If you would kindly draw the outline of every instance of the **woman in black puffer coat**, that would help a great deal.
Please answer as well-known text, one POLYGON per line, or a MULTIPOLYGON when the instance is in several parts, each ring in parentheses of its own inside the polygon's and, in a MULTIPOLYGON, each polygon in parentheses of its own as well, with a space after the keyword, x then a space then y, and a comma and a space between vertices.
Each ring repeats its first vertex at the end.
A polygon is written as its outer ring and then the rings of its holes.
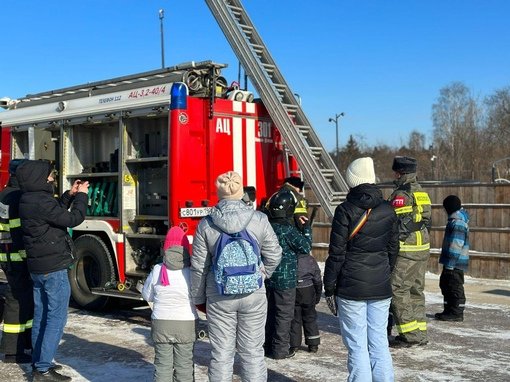
POLYGON ((324 275, 324 287, 326 296, 335 295, 338 306, 338 311, 343 341, 348 350, 348 361, 349 381, 363 380, 378 381, 393 381, 394 377, 391 356, 389 352, 386 328, 392 293, 390 278, 399 248, 398 238, 397 217, 391 205, 383 199, 382 193, 375 184, 375 176, 372 158, 360 158, 350 164, 346 173, 346 180, 350 188, 346 201, 336 208, 330 238, 329 255, 326 261, 324 275), (355 226, 361 227, 356 233, 355 226), (354 230, 355 235, 350 238, 354 230))

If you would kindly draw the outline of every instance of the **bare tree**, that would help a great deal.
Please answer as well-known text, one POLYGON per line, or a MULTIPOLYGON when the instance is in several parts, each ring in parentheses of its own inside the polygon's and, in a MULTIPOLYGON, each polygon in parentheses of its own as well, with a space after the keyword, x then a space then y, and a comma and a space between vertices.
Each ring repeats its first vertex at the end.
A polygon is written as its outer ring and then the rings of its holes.
POLYGON ((481 174, 477 173, 479 157, 479 131, 481 110, 475 98, 471 95, 471 91, 462 82, 455 82, 441 89, 437 102, 432 107, 432 117, 434 129, 434 142, 435 150, 442 179, 463 178, 474 179, 481 174))
POLYGON ((487 97, 484 102, 487 108, 487 113, 486 126, 487 133, 486 137, 492 149, 492 153, 495 155, 496 159, 508 156, 510 156, 510 153, 508 149, 510 146, 510 86, 499 90, 496 90, 494 94, 487 97))

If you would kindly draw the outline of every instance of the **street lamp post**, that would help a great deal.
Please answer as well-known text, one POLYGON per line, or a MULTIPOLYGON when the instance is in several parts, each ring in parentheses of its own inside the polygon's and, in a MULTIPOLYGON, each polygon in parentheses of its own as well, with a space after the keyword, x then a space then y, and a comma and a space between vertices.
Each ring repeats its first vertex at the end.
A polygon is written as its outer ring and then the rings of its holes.
POLYGON ((165 66, 164 57, 164 40, 163 25, 164 13, 164 9, 160 9, 159 12, 160 25, 161 45, 161 54, 162 68, 166 67, 165 66))
POLYGON ((333 122, 335 123, 336 131, 336 156, 337 166, 339 166, 339 139, 338 124, 338 120, 339 118, 344 116, 345 114, 346 113, 342 112, 338 114, 337 115, 336 113, 334 118, 329 118, 329 122, 333 122))

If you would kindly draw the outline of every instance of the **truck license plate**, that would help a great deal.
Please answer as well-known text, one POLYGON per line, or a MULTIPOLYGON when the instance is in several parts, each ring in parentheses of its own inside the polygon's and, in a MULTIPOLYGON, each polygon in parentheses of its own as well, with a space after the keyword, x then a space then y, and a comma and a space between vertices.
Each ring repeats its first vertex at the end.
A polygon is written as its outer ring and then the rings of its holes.
POLYGON ((203 217, 209 215, 212 209, 212 207, 199 207, 195 208, 181 208, 180 211, 180 216, 181 218, 192 217, 203 217))

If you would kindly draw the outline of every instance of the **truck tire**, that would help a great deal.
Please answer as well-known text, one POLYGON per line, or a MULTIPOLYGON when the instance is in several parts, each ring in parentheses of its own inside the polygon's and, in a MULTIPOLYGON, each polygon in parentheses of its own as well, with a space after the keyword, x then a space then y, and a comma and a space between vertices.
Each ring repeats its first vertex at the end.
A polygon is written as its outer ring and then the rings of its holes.
POLYGON ((106 283, 115 281, 115 270, 112 256, 108 248, 102 239, 96 235, 86 234, 77 238, 74 242, 75 246, 77 262, 74 265, 68 272, 71 289, 71 294, 73 299, 81 308, 89 310, 100 310, 106 307, 109 301, 109 297, 96 295, 92 294, 90 288, 104 287, 106 283))

